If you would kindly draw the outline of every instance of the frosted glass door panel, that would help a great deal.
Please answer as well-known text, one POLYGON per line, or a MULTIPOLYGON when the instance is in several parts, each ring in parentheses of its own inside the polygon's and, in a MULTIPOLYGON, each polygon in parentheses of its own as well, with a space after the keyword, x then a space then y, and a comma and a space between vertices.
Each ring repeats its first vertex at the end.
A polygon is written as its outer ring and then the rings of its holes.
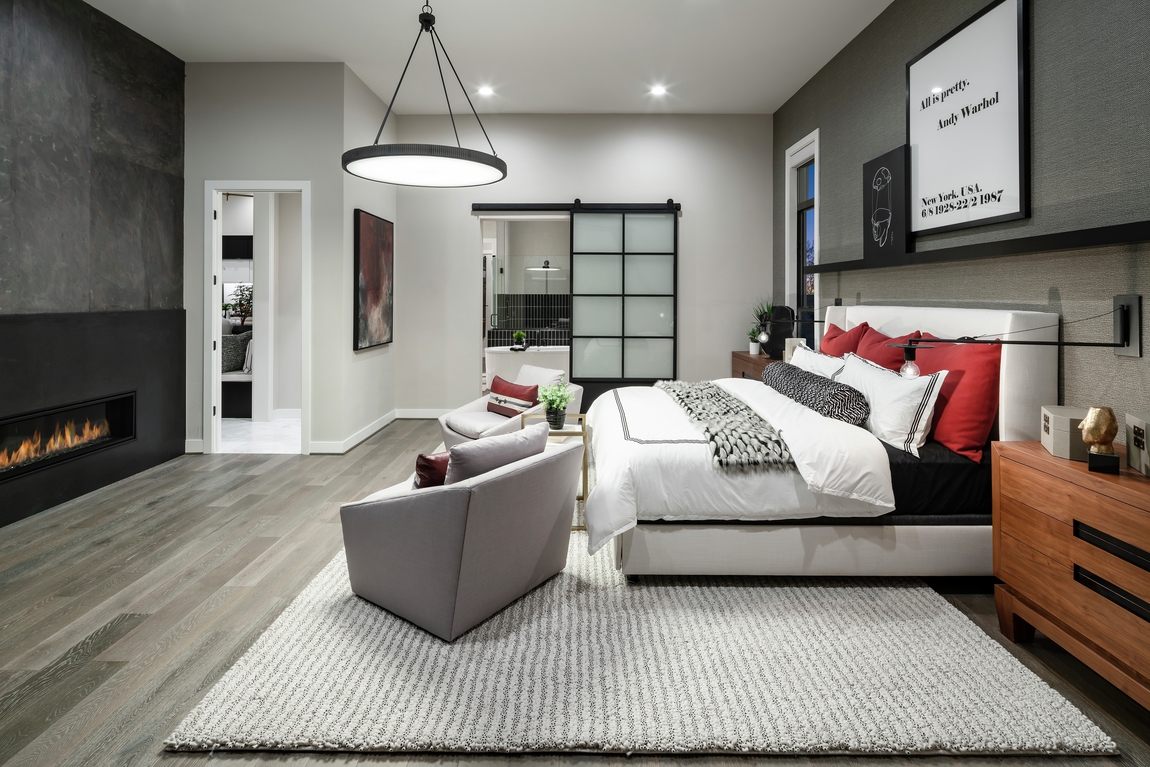
POLYGON ((572 343, 573 363, 572 378, 622 378, 622 364, 621 360, 622 340, 615 338, 575 338, 572 343))
POLYGON ((674 214, 626 214, 626 253, 671 253, 675 252, 674 241, 674 214))
POLYGON ((626 255, 626 294, 660 294, 669 295, 674 293, 674 256, 668 255, 626 255))
POLYGON ((573 252, 580 253, 586 252, 595 253, 619 253, 623 251, 622 242, 623 218, 622 214, 602 214, 578 213, 573 215, 573 252))
POLYGON ((618 297, 597 297, 573 296, 573 334, 577 336, 622 336, 622 299, 618 297))
POLYGON ((579 254, 574 256, 574 276, 572 293, 577 294, 595 293, 619 295, 622 291, 622 255, 579 254))
POLYGON ((673 377, 674 363, 674 339, 652 339, 626 338, 624 342, 624 376, 628 378, 654 378, 667 379, 673 377))
POLYGON ((624 336, 674 336, 674 300, 670 297, 627 297, 625 307, 625 319, 624 336))

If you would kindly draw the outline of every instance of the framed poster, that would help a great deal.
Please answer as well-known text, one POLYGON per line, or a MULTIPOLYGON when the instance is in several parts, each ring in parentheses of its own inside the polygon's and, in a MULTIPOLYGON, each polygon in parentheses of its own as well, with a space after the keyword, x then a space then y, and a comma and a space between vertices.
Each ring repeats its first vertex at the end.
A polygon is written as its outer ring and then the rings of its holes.
POLYGON ((864 216, 863 255, 866 261, 879 261, 895 255, 902 256, 907 252, 906 236, 908 231, 907 178, 907 146, 903 145, 863 165, 863 206, 864 216))
POLYGON ((934 233, 1029 217, 1028 122, 1026 0, 996 0, 907 64, 906 109, 910 163, 911 231, 916 234, 934 233))
POLYGON ((354 243, 355 305, 353 350, 360 350, 391 343, 393 339, 393 223, 357 208, 354 212, 354 243))

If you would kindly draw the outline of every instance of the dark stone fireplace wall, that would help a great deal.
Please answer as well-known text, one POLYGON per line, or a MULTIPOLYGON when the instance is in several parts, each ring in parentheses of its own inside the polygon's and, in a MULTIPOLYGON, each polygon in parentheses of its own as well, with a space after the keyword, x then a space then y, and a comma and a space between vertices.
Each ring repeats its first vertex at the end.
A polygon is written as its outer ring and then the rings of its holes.
MULTIPOLYGON (((135 356, 164 360, 164 365, 133 364, 115 373, 115 385, 124 389, 165 392, 160 399, 174 412, 139 421, 139 442, 155 447, 146 462, 134 457, 123 464, 138 471, 183 451, 184 365, 183 262, 184 62, 80 0, 0 0, 0 418, 25 412, 40 390, 54 389, 37 376, 63 374, 69 345, 51 348, 68 334, 112 344, 124 354, 113 355, 113 365, 135 356), (32 369, 13 364, 19 355, 31 351, 32 369), (178 378, 179 397, 171 396, 178 378)), ((12 490, 0 490, 1 525, 46 507, 41 501, 13 509, 12 490)), ((103 371, 78 373, 98 383, 103 371)), ((111 448, 100 455, 113 457, 121 448, 111 448)), ((110 394, 95 385, 91 396, 110 394)), ((109 474, 109 483, 123 474, 119 469, 109 474)), ((41 407, 69 404, 45 401, 41 407)))

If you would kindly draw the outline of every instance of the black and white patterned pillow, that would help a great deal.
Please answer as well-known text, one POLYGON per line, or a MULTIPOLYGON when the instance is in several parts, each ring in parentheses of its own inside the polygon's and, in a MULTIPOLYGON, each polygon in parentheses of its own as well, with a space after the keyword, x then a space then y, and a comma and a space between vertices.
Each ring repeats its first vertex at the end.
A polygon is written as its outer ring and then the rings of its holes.
POLYGON ((865 426, 870 414, 870 408, 864 395, 857 389, 787 363, 775 362, 764 367, 763 383, 782 394, 826 417, 832 418, 857 426, 865 426))

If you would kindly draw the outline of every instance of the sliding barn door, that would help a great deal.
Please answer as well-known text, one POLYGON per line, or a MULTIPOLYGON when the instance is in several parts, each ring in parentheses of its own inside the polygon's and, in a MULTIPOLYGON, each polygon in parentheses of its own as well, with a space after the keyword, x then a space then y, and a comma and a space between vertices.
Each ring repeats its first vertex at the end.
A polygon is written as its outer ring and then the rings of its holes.
POLYGON ((609 389, 630 385, 646 385, 676 376, 677 213, 598 210, 591 212, 572 211, 571 246, 572 339, 571 348, 571 380, 585 387, 584 412, 596 396, 609 389))

